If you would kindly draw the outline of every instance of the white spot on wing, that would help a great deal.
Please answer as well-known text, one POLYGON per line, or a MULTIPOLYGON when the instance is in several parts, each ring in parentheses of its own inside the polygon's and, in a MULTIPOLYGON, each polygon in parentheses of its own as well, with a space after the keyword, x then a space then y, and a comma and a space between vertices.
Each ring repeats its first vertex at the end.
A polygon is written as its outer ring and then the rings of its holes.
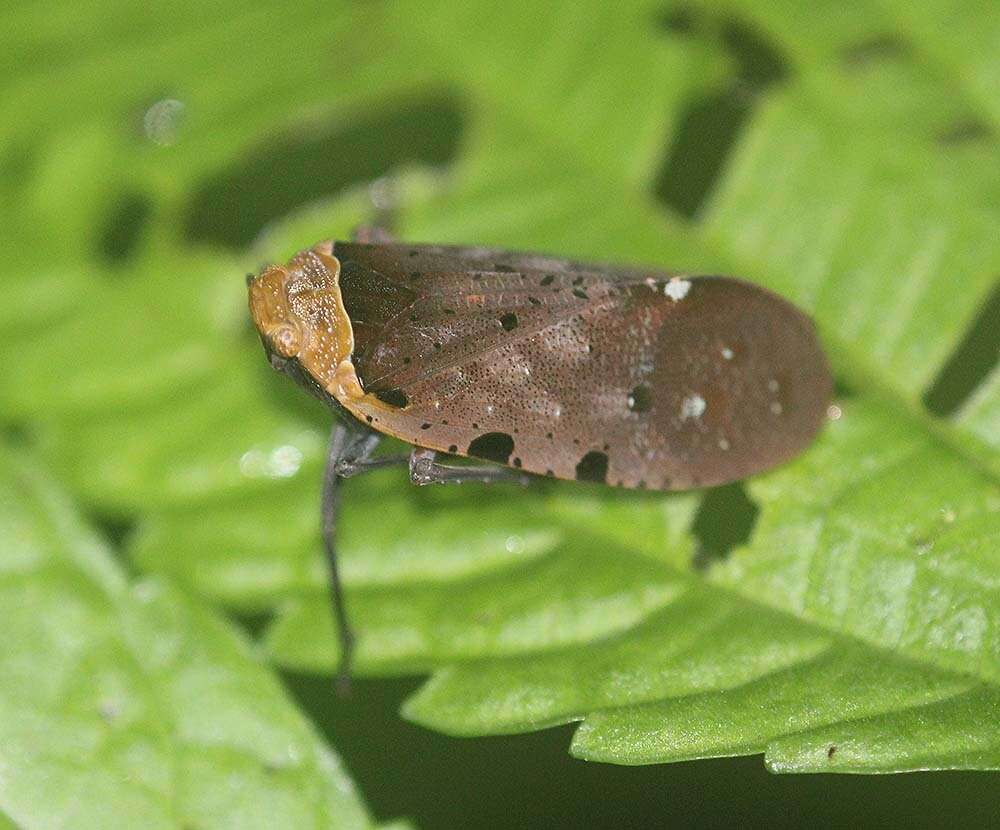
POLYGON ((707 407, 706 401, 698 394, 694 394, 684 398, 681 404, 680 417, 683 422, 691 418, 698 419, 705 411, 707 407))
POLYGON ((733 350, 727 347, 722 347, 721 353, 724 359, 728 361, 733 359, 734 355, 733 350))
POLYGON ((677 277, 672 277, 666 284, 663 290, 665 295, 671 298, 674 302, 678 302, 686 297, 691 288, 691 281, 677 277))

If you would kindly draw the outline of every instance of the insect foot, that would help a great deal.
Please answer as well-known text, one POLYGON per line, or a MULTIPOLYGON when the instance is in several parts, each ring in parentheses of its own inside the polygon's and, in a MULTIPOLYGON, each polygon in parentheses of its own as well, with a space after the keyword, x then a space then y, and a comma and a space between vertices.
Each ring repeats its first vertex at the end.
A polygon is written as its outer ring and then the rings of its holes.
POLYGON ((433 450, 415 449, 411 454, 409 468, 411 482, 416 485, 422 486, 438 482, 440 478, 435 475, 435 462, 436 454, 433 450))

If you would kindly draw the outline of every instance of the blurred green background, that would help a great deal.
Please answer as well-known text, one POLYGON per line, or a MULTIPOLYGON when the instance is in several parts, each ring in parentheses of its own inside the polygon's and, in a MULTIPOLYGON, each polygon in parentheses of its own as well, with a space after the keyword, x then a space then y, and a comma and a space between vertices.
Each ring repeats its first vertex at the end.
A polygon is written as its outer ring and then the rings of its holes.
MULTIPOLYGON (((771 776, 758 756, 636 767, 586 763, 569 757, 570 726, 507 737, 452 738, 403 720, 397 710, 431 670, 444 680, 409 710, 410 718, 458 734, 528 731, 626 702, 594 696, 553 715, 480 715, 471 676, 549 650, 583 662, 602 641, 642 627, 761 527, 760 549, 788 547, 788 563, 761 557, 762 571, 719 571, 728 591, 808 622, 811 610, 786 606, 808 509, 794 500, 841 470, 931 446, 922 462, 879 486, 891 507, 845 504, 850 524, 891 527, 928 548, 936 537, 903 511, 907 500, 983 520, 931 563, 972 585, 953 605, 981 609, 990 631, 1000 631, 994 533, 999 440, 1000 220, 1000 20, 993 3, 826 2, 428 3, 337 2, 140 4, 104 2, 13 3, 4 14, 0 161, 3 273, 0 306, 3 555, 0 609, 10 622, 0 695, 0 753, 16 774, 0 788, 0 826, 106 826, 164 815, 164 826, 362 826, 404 815, 421 827, 832 825, 987 826, 997 818, 997 777, 987 772, 956 772, 889 777, 771 776), (387 222, 403 240, 503 245, 698 272, 737 273, 781 291, 815 314, 838 375, 840 402, 865 427, 860 438, 835 432, 811 460, 759 485, 663 499, 543 487, 534 493, 412 492, 396 475, 352 482, 345 506, 345 570, 362 635, 355 695, 335 699, 326 672, 335 660, 316 536, 318 478, 330 416, 268 368, 246 317, 243 274, 369 222, 387 222), (115 692, 148 702, 118 734, 102 733, 115 692), (174 586, 150 617, 141 591, 165 578, 174 586), (362 800, 324 758, 323 739, 338 753, 362 800), (182 644, 160 661, 158 631, 170 629, 182 644), (298 747, 286 767, 267 753, 287 741, 298 747), (940 472, 941 490, 914 492, 940 472), (81 799, 51 799, 53 784, 81 799)), ((848 772, 925 766, 996 767, 1000 634, 976 650, 940 651, 931 625, 926 640, 888 644, 893 658, 914 659, 935 684, 975 675, 974 699, 941 733, 970 735, 969 745, 883 753, 867 744, 845 762, 848 772)), ((746 725, 732 740, 641 754, 639 739, 579 746, 579 754, 632 761, 764 752, 775 769, 823 769, 827 737, 771 756, 772 739, 817 727, 746 725)), ((822 634, 885 647, 860 602, 822 634)), ((820 636, 761 615, 804 656, 820 636)), ((749 604, 716 630, 715 649, 746 627, 749 604)), ((918 745, 931 714, 889 729, 918 745)), ((859 575, 886 563, 874 557, 839 578, 865 597, 859 575)), ((938 697, 906 698, 901 683, 892 704, 901 712, 938 697)), ((714 626, 714 617, 690 617, 689 629, 714 626)), ((735 721, 720 708, 719 735, 735 721)))

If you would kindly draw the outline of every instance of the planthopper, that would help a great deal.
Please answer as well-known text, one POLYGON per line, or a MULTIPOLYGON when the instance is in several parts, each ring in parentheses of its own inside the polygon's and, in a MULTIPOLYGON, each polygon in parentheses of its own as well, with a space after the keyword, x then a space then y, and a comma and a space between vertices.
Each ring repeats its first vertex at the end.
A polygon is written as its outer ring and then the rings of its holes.
POLYGON ((340 481, 378 467, 406 463, 413 483, 527 481, 534 475, 664 491, 719 485, 764 471, 795 456, 809 444, 823 423, 832 390, 829 368, 810 319, 786 300, 760 287, 729 277, 678 275, 642 268, 614 267, 489 248, 326 241, 248 279, 250 311, 271 364, 327 403, 335 413, 322 494, 322 535, 330 570, 332 603, 342 645, 341 678, 349 671, 352 640, 336 563, 335 532, 340 481), (413 445, 408 456, 373 457, 377 444, 386 434, 413 445))

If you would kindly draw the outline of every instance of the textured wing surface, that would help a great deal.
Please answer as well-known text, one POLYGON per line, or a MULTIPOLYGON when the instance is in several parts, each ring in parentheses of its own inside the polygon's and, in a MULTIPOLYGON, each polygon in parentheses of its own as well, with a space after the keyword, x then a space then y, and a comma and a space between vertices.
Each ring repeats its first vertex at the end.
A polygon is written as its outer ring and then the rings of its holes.
POLYGON ((809 319, 786 301, 746 282, 720 277, 673 278, 659 271, 607 270, 530 255, 467 249, 343 246, 337 244, 345 303, 356 328, 355 365, 366 389, 402 406, 354 412, 376 428, 422 446, 453 453, 483 457, 540 474, 600 481, 619 486, 679 489, 723 483, 767 469, 796 454, 809 443, 823 421, 831 389, 828 368, 809 319))

